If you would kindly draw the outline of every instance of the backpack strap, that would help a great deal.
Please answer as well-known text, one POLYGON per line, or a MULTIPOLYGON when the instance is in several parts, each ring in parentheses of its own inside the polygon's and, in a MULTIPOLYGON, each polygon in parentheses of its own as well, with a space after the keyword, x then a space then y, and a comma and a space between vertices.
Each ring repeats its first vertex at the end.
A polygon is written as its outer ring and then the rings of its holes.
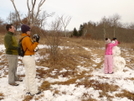
MULTIPOLYGON (((19 40, 19 43, 21 43, 24 38, 29 36, 25 36, 23 37, 19 40)), ((23 52, 25 53, 27 49, 26 47, 26 50, 23 52)), ((22 47, 23 49, 23 46, 22 47)))
POLYGON ((26 37, 27 37, 29 36, 25 36, 23 37, 18 41, 20 42, 26 37))

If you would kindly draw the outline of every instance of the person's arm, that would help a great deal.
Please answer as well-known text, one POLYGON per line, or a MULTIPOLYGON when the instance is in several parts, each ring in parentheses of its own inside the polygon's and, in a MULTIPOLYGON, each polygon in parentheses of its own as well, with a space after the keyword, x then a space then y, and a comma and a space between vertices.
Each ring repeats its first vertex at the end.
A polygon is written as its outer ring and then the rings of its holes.
POLYGON ((35 51, 33 50, 37 47, 38 43, 39 42, 33 42, 35 43, 32 42, 30 37, 27 37, 23 39, 24 44, 25 44, 27 49, 30 51, 35 51))
POLYGON ((118 41, 116 39, 114 44, 113 42, 112 44, 113 46, 117 46, 118 45, 118 41))

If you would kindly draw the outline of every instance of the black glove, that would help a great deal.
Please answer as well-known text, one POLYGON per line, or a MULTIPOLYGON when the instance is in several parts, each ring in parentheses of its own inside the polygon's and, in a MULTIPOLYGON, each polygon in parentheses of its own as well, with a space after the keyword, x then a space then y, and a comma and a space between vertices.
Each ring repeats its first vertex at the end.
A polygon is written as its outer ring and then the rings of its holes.
POLYGON ((37 34, 34 34, 33 36, 33 40, 37 42, 39 42, 40 38, 41 37, 37 34))

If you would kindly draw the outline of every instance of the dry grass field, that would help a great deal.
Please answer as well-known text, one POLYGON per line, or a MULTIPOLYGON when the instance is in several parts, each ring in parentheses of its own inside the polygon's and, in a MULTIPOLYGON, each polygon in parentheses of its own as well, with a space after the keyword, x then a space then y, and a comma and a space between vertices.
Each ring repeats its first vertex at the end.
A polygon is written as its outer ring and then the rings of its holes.
MULTIPOLYGON (((55 84, 61 85, 65 85, 76 84, 76 86, 84 85, 85 88, 89 88, 92 87, 96 90, 101 90, 100 94, 99 92, 99 98, 101 99, 104 95, 107 99, 107 101, 112 101, 113 98, 116 97, 124 98, 125 97, 131 100, 134 100, 134 94, 126 90, 120 89, 123 91, 120 93, 118 93, 113 96, 108 93, 109 92, 113 92, 117 91, 120 87, 117 85, 106 83, 102 83, 97 80, 93 79, 88 79, 93 77, 93 76, 92 72, 96 70, 100 69, 103 67, 104 49, 104 41, 96 40, 89 40, 81 38, 67 38, 61 37, 59 46, 63 48, 58 48, 58 52, 56 55, 56 60, 53 60, 49 54, 50 50, 49 48, 39 50, 38 53, 40 56, 44 56, 44 58, 37 61, 37 66, 42 66, 50 68, 46 70, 39 68, 37 69, 37 73, 38 79, 43 79, 41 78, 47 79, 48 77, 52 78, 57 79, 59 75, 66 78, 71 78, 66 81, 61 81, 49 82, 45 80, 41 85, 40 88, 43 91, 48 90, 53 91, 55 95, 61 93, 60 91, 55 89, 51 88, 51 85, 57 85, 55 84), (99 62, 95 62, 96 58, 100 58, 99 62), (65 72, 59 72, 64 69, 68 70, 65 72), (79 67, 84 67, 84 69, 82 70, 77 68, 79 67), (55 72, 54 74, 51 72, 55 72), (77 81, 81 80, 81 82, 77 81)), ((128 54, 133 54, 134 47, 133 43, 123 43, 122 41, 120 45, 119 43, 119 47, 121 47, 122 54, 121 54, 126 60, 129 58, 130 61, 127 61, 127 65, 130 69, 134 69, 132 68, 134 65, 134 60, 132 56, 131 58, 128 54), (129 53, 126 53, 126 48, 128 52, 129 53)), ((81 99, 81 101, 98 101, 97 99, 92 97, 91 94, 85 93, 84 93, 81 99)), ((45 44, 47 43, 47 39, 49 39, 50 38, 41 38, 40 43, 41 44, 45 44)), ((29 96, 25 96, 24 100, 22 101, 30 101, 34 97, 29 96)), ((98 76, 99 79, 104 79, 108 80, 109 78, 108 77, 104 77, 98 76)), ((36 101, 40 99, 44 95, 40 95, 39 97, 33 99, 36 101)), ((3 44, 3 35, 1 35, 0 44, 3 44)), ((0 93, 0 99, 4 98, 4 94, 0 93)), ((7 63, 1 63, 1 65, 7 65, 7 63)), ((134 80, 133 76, 130 78, 126 78, 129 79, 134 80)), ((24 74, 19 76, 24 77, 24 74)), ((64 94, 67 92, 61 92, 64 94)), ((7 75, 7 73, 4 74, 7 75)), ((101 101, 103 101, 102 100, 98 100, 101 101)))

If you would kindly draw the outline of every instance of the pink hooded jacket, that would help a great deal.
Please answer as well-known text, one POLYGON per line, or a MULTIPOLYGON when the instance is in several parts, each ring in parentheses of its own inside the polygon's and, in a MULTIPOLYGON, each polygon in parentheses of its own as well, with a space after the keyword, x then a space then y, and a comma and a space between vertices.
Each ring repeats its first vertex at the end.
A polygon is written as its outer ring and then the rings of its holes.
POLYGON ((115 43, 110 43, 106 44, 105 55, 112 55, 113 53, 112 54, 112 49, 113 47, 118 45, 118 41, 116 39, 115 43))

